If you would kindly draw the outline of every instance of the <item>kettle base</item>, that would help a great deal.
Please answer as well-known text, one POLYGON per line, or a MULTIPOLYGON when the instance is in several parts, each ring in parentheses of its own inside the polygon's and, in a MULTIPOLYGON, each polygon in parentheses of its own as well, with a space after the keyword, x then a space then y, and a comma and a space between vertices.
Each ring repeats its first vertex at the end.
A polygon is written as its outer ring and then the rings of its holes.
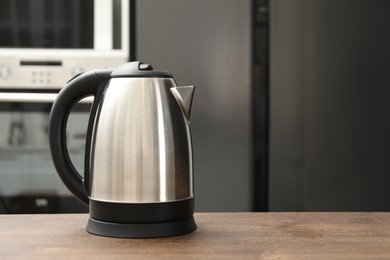
POLYGON ((121 223, 107 222, 89 218, 86 230, 90 233, 97 235, 112 237, 125 238, 143 238, 164 237, 184 234, 194 231, 197 227, 193 217, 189 217, 189 218, 177 221, 161 223, 121 223))

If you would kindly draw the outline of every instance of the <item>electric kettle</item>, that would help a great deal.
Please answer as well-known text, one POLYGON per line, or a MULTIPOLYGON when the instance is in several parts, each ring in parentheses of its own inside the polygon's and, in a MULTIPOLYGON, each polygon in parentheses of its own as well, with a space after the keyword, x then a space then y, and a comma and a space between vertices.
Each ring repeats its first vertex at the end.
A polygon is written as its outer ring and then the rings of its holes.
POLYGON ((49 124, 50 150, 55 167, 60 177, 69 190, 82 202, 89 206, 89 218, 86 230, 92 234, 115 237, 159 237, 177 235, 195 231, 196 225, 193 217, 194 209, 192 146, 189 126, 194 86, 178 87, 170 73, 153 69, 150 65, 139 62, 130 62, 113 69, 102 69, 83 73, 74 77, 61 89, 52 106, 49 124), (70 159, 66 142, 66 127, 69 114, 73 106, 81 99, 88 96, 94 96, 89 119, 86 140, 84 176, 77 172, 70 159))

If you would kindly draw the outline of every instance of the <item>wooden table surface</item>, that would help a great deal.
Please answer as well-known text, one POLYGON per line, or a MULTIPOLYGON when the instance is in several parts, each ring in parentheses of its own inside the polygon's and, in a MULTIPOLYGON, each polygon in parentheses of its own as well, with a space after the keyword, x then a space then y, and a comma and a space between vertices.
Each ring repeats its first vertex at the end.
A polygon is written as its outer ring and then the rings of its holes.
POLYGON ((205 259, 327 259, 390 259, 390 213, 196 213, 195 218, 198 228, 195 232, 179 236, 164 238, 142 239, 126 239, 102 237, 89 234, 85 230, 88 215, 84 214, 36 215, 0 215, 0 259, 190 259, 194 258, 205 259))

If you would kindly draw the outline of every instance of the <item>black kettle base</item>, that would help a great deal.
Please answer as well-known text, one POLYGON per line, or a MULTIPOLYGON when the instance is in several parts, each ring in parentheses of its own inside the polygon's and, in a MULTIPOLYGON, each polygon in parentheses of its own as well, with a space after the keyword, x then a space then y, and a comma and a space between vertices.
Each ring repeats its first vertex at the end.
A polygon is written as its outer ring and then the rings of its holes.
POLYGON ((193 217, 190 217, 185 219, 177 221, 168 222, 160 223, 133 223, 119 223, 107 222, 89 218, 86 230, 90 233, 97 235, 112 237, 125 238, 147 238, 164 237, 185 234, 194 231, 197 227, 193 217))

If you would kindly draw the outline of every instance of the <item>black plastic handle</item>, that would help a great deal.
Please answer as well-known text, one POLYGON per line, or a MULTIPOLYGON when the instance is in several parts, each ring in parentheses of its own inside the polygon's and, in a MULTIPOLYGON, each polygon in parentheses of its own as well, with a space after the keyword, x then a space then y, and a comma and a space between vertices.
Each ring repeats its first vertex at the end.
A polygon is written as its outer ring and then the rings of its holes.
MULTIPOLYGON (((87 205, 89 205, 88 192, 83 185, 83 179, 79 173, 78 173, 70 159, 66 141, 66 128, 69 114, 75 104, 84 97, 91 96, 96 96, 101 86, 104 86, 110 77, 113 69, 108 69, 104 70, 97 70, 84 73, 77 76, 70 80, 62 89, 57 96, 52 107, 49 122, 49 138, 51 154, 54 165, 60 177, 68 189, 82 202, 87 205)), ((89 182, 88 178, 89 174, 86 170, 84 174, 87 183, 89 182)), ((99 102, 95 98, 93 106, 94 108, 96 102, 99 102)), ((91 113, 90 120, 95 116, 91 113)))

